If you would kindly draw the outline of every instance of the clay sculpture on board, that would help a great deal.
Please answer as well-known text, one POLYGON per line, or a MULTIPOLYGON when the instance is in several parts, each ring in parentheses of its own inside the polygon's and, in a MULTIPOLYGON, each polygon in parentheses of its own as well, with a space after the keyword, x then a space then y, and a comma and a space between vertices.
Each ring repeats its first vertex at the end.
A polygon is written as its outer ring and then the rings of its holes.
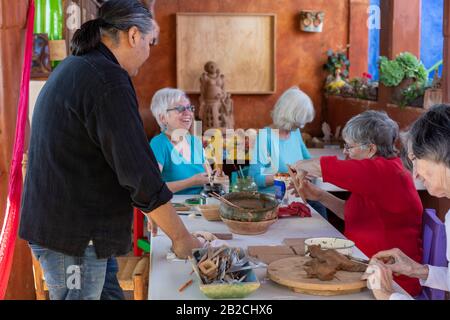
POLYGON ((367 266, 361 263, 355 262, 343 255, 332 249, 324 250, 321 249, 320 245, 313 245, 308 247, 312 260, 306 262, 304 270, 307 272, 308 277, 313 278, 317 278, 323 281, 329 281, 333 280, 337 271, 360 272, 365 272, 367 266))

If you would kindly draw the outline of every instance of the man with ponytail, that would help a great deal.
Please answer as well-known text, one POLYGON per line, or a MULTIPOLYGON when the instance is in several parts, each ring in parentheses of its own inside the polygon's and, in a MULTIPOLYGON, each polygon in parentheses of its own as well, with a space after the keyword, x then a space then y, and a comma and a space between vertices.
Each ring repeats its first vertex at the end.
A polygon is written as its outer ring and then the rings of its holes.
POLYGON ((51 299, 99 299, 103 288, 108 258, 126 254, 131 250, 131 228, 133 216, 133 206, 148 214, 171 239, 174 252, 180 257, 187 257, 200 243, 187 230, 169 202, 173 195, 162 180, 156 160, 148 144, 142 121, 139 115, 136 94, 130 78, 138 73, 139 68, 149 57, 151 47, 156 43, 159 33, 158 26, 148 9, 139 0, 109 0, 99 9, 99 17, 82 25, 74 35, 71 48, 72 55, 59 64, 42 89, 35 106, 32 123, 28 168, 22 197, 21 220, 19 235, 29 242, 33 253, 42 266, 51 299))

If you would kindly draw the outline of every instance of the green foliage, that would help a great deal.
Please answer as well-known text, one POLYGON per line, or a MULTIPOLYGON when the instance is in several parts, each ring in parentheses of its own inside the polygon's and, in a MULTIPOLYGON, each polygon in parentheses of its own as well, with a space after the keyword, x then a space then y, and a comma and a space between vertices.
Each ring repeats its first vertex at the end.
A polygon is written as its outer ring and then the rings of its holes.
POLYGON ((403 98, 400 102, 401 105, 407 105, 419 97, 424 94, 425 88, 428 82, 428 73, 421 61, 420 61, 412 54, 408 52, 405 52, 398 55, 394 60, 390 60, 385 57, 380 57, 379 65, 380 71, 380 82, 387 87, 395 87, 401 84, 404 79, 414 79, 415 83, 405 89, 402 94, 403 98))
POLYGON ((405 73, 400 64, 395 60, 389 60, 385 57, 381 56, 380 59, 380 82, 388 87, 393 87, 399 85, 405 76, 405 73))
POLYGON ((326 64, 324 64, 323 68, 330 74, 334 76, 337 68, 341 70, 341 75, 343 79, 347 79, 349 75, 349 71, 348 71, 350 64, 350 62, 344 52, 336 52, 336 53, 331 50, 328 50, 327 53, 328 58, 326 64))
POLYGON ((404 52, 397 56, 396 60, 402 68, 405 74, 405 78, 415 78, 418 82, 422 83, 426 82, 427 78, 427 72, 425 68, 421 62, 412 54, 408 52, 404 52))
POLYGON ((411 105, 414 100, 415 100, 426 93, 425 92, 426 86, 418 82, 417 83, 412 85, 403 91, 403 98, 401 102, 400 101, 401 106, 404 106, 411 105))

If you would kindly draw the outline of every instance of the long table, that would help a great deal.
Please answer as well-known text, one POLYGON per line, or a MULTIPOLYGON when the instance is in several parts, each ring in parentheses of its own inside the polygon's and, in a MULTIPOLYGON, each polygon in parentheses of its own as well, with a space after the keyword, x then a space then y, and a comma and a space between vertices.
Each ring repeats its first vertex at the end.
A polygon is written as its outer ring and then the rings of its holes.
MULTIPOLYGON (((171 243, 170 239, 159 230, 157 236, 151 238, 151 248, 148 298, 156 300, 164 299, 175 300, 199 300, 208 299, 199 289, 199 283, 194 273, 190 274, 192 270, 190 262, 177 259, 168 259, 171 243), (178 289, 191 278, 195 282, 180 293, 178 289)), ((301 218, 295 217, 279 219, 276 223, 271 226, 267 232, 261 235, 248 236, 233 234, 233 239, 227 241, 229 246, 246 248, 252 245, 281 245, 284 238, 333 237, 346 238, 321 216, 311 208, 312 218, 301 218)), ((353 294, 327 297, 307 295, 294 292, 286 287, 277 284, 266 278, 266 269, 256 269, 255 271, 261 284, 260 288, 249 296, 248 299, 274 300, 291 299, 351 299, 362 300, 373 299, 372 293, 367 289, 361 292, 353 294)), ((182 214, 182 219, 189 231, 205 231, 217 233, 231 232, 223 222, 212 222, 205 220, 202 216, 190 217, 182 214)), ((174 195, 173 202, 183 202, 191 196, 174 195)), ((352 255, 361 258, 367 258, 357 247, 352 255)), ((397 291, 405 293, 398 285, 394 284, 397 291)))

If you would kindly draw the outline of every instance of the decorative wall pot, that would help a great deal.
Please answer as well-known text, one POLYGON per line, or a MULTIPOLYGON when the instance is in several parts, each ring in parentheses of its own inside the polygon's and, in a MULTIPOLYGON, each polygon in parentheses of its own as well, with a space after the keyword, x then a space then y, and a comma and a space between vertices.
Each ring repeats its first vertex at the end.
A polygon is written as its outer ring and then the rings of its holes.
POLYGON ((322 32, 323 28, 325 13, 321 11, 316 11, 304 10, 300 12, 300 28, 302 31, 309 32, 322 32))

